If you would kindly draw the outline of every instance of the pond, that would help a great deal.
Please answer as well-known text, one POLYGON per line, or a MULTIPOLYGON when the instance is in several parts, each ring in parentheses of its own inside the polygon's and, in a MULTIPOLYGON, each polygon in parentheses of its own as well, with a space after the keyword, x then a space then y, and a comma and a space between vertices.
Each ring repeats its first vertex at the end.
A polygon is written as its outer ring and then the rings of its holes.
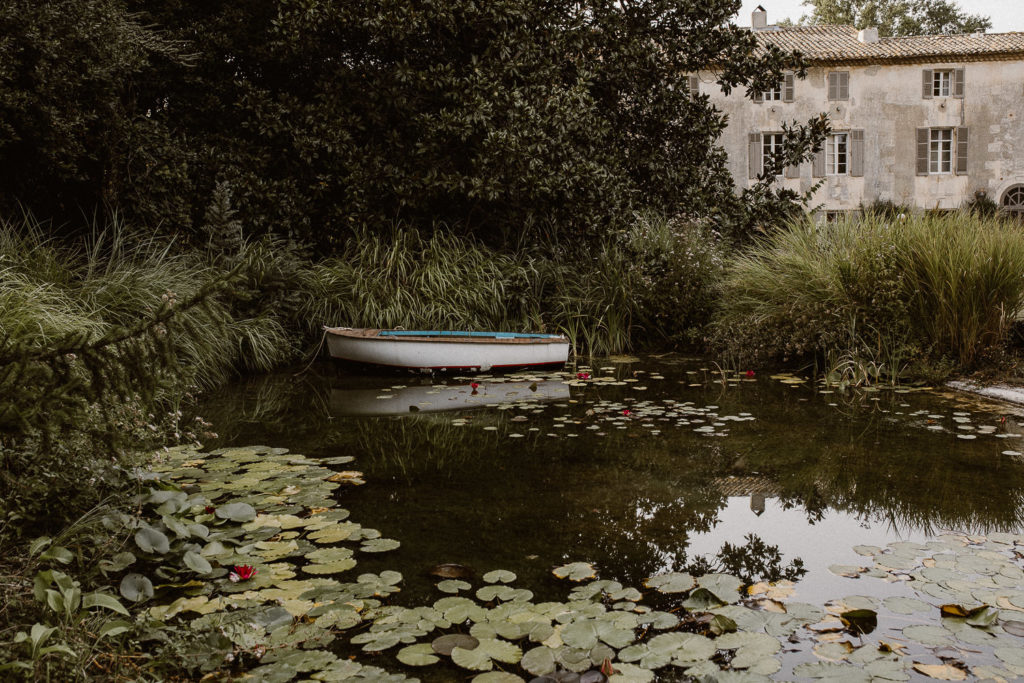
POLYGON ((646 577, 670 571, 726 571, 754 581, 794 578, 797 599, 819 605, 853 593, 877 597, 912 595, 901 582, 855 577, 874 564, 864 548, 905 541, 924 543, 950 533, 988 536, 1022 531, 1024 464, 1021 419, 1011 408, 938 388, 834 392, 802 374, 724 373, 697 358, 604 358, 566 372, 463 377, 365 373, 326 363, 301 374, 279 374, 238 383, 208 397, 199 412, 220 434, 208 447, 262 443, 316 458, 352 455, 367 485, 343 488, 344 503, 362 523, 402 542, 400 549, 364 563, 368 570, 397 569, 406 578, 399 604, 424 604, 437 598, 431 568, 449 562, 470 568, 478 576, 495 569, 510 570, 542 600, 565 598, 565 587, 551 576, 552 568, 577 560, 594 564, 602 577, 639 587, 646 577))

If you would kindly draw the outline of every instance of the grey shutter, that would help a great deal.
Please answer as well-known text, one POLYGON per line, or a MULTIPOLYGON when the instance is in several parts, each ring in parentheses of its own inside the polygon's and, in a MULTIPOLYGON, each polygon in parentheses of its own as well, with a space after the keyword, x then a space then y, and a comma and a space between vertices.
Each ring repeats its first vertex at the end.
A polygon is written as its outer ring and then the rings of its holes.
POLYGON ((812 176, 815 178, 821 178, 826 176, 825 167, 825 150, 824 147, 816 153, 812 165, 812 176))
POLYGON ((784 78, 783 101, 786 102, 793 102, 795 97, 795 91, 794 74, 788 73, 790 74, 785 74, 784 78))
POLYGON ((968 172, 968 146, 969 136, 967 127, 960 127, 956 129, 956 162, 955 173, 958 175, 966 175, 968 172))
POLYGON ((922 71, 922 88, 923 86, 922 95, 924 99, 931 99, 933 96, 933 72, 929 68, 922 71))
POLYGON ((964 98, 965 82, 965 70, 962 68, 958 68, 953 70, 953 96, 956 98, 964 98))
POLYGON ((692 75, 688 77, 688 85, 690 98, 693 99, 699 94, 699 79, 697 75, 692 75))
POLYGON ((864 130, 852 130, 850 134, 850 145, 849 149, 850 155, 850 175, 856 177, 860 177, 864 175, 864 130))
POLYGON ((761 172, 762 166, 762 137, 760 133, 749 133, 748 156, 748 177, 755 180, 761 172))
POLYGON ((758 91, 754 93, 754 102, 757 103, 761 103, 764 101, 763 97, 763 93, 762 91, 758 91))
POLYGON ((785 178, 800 178, 800 164, 793 164, 786 167, 784 172, 785 178))
POLYGON ((839 72, 838 82, 838 99, 844 101, 849 99, 849 72, 839 72))
POLYGON ((839 99, 839 72, 828 72, 828 101, 834 101, 839 99))
POLYGON ((930 128, 917 128, 917 142, 916 175, 929 175, 929 142, 930 128))

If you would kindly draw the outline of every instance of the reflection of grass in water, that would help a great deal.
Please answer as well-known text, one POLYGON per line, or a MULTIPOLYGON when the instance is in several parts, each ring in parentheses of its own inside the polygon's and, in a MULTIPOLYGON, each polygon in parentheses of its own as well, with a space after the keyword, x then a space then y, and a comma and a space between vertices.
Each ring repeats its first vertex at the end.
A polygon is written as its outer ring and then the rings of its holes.
POLYGON ((451 423, 454 418, 451 414, 440 414, 366 419, 355 421, 352 426, 360 458, 366 462, 371 462, 375 471, 384 474, 400 474, 410 480, 415 473, 427 470, 444 472, 482 458, 491 458, 498 453, 498 433, 469 426, 458 426, 451 423))

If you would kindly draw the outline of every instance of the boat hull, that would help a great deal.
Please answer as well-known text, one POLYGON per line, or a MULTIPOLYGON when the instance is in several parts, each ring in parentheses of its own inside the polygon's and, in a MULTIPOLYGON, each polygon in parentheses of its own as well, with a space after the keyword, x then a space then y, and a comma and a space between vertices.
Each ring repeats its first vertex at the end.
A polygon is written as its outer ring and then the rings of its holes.
POLYGON ((534 338, 444 337, 428 338, 411 335, 391 338, 374 335, 379 330, 347 330, 343 328, 327 328, 328 353, 334 358, 353 362, 390 367, 423 370, 437 370, 488 371, 494 369, 509 369, 538 366, 563 366, 568 357, 569 343, 563 337, 549 336, 534 338))

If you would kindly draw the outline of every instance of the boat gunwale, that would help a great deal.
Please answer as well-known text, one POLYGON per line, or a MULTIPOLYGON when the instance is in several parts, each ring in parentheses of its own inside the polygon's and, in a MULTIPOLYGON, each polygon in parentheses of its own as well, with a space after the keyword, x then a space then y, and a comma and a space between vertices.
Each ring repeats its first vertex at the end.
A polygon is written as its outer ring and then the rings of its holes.
POLYGON ((408 335, 383 337, 378 334, 384 330, 380 328, 335 328, 325 327, 325 332, 336 336, 354 340, 385 342, 404 342, 458 344, 500 344, 504 345, 513 344, 568 344, 569 340, 563 336, 554 336, 547 338, 527 337, 480 337, 458 336, 420 336, 408 335))

